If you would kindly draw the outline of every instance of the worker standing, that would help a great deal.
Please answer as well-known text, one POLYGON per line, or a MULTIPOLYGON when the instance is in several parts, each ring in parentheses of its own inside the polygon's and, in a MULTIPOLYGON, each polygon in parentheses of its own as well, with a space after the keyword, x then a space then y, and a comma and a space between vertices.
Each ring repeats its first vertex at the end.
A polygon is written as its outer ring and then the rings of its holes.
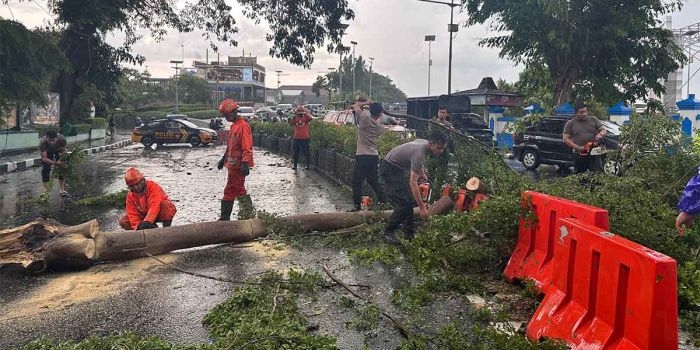
POLYGON ((125 174, 125 182, 129 189, 126 199, 126 214, 119 219, 119 223, 121 227, 127 230, 137 230, 157 228, 156 222, 161 222, 163 227, 169 227, 177 211, 175 206, 163 189, 159 184, 151 180, 146 180, 143 174, 137 169, 132 167, 127 170, 125 174))
MULTIPOLYGON (((40 154, 42 165, 41 177, 45 192, 44 196, 48 195, 50 191, 50 175, 52 166, 64 166, 65 164, 60 160, 62 155, 66 152, 67 140, 62 134, 58 133, 54 130, 48 130, 40 141, 39 146, 40 154)), ((60 196, 67 196, 68 194, 65 187, 65 179, 59 176, 60 196)))
POLYGON ((310 145, 309 124, 312 120, 311 116, 303 106, 299 106, 295 109, 293 117, 289 121, 289 122, 293 129, 293 170, 297 170, 297 166, 300 154, 303 153, 306 161, 306 169, 310 170, 310 145))
POLYGON ((238 105, 233 99, 224 99, 219 106, 219 111, 226 120, 232 123, 230 129, 226 151, 218 163, 218 169, 221 170, 226 166, 228 173, 227 182, 224 191, 223 199, 221 201, 221 211, 219 220, 229 221, 232 212, 235 199, 238 198, 239 202, 239 206, 238 219, 249 219, 255 216, 254 208, 251 197, 247 193, 245 186, 245 177, 249 175, 250 168, 254 166, 253 161, 253 145, 251 129, 247 121, 238 115, 238 105))
POLYGON ((361 210, 362 186, 365 179, 377 195, 375 199, 378 203, 386 203, 386 197, 383 189, 378 180, 378 172, 379 156, 377 145, 379 139, 384 130, 382 121, 383 111, 382 103, 366 100, 356 102, 353 106, 353 110, 359 121, 357 136, 355 162, 352 185, 353 207, 352 211, 357 211, 361 210), (364 110, 363 107, 369 105, 369 111, 364 110))

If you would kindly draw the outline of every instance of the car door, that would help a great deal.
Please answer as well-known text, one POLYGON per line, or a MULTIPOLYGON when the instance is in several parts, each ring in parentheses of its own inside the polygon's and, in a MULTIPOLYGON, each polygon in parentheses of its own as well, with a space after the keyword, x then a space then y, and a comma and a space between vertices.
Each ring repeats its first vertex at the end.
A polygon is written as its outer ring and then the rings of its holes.
POLYGON ((552 119, 544 118, 540 122, 537 129, 535 142, 540 150, 540 160, 552 160, 556 159, 556 151, 558 148, 558 142, 563 144, 562 133, 557 134, 557 121, 552 119))

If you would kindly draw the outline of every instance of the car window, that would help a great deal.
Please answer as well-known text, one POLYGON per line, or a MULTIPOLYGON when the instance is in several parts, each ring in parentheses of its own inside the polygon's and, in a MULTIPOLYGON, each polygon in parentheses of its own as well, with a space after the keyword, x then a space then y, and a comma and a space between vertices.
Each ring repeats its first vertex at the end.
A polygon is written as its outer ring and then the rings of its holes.
POLYGON ((538 130, 539 132, 553 134, 562 134, 565 123, 563 123, 564 121, 556 119, 543 119, 540 123, 538 130))
POLYGON ((145 124, 146 127, 155 129, 156 128, 162 128, 166 127, 164 126, 162 121, 153 121, 145 124))
POLYGON ((239 107, 239 113, 253 113, 253 108, 251 107, 239 107))
MULTIPOLYGON (((191 122, 187 121, 180 120, 179 123, 180 123, 190 128, 198 128, 198 126, 197 126, 191 122)), ((174 126, 178 128, 179 128, 179 125, 174 126)), ((174 122, 177 123, 179 122, 174 122)))

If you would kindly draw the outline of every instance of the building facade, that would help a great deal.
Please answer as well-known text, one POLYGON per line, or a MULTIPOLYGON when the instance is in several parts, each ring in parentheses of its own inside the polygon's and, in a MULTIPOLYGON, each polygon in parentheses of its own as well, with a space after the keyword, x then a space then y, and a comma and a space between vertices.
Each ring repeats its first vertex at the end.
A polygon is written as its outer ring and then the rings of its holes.
POLYGON ((257 57, 235 57, 229 56, 227 62, 208 62, 194 61, 195 74, 200 77, 206 79, 212 91, 212 97, 215 102, 221 101, 226 98, 232 98, 240 103, 244 105, 251 105, 264 103, 266 95, 265 88, 265 79, 266 77, 265 68, 257 63, 257 57))

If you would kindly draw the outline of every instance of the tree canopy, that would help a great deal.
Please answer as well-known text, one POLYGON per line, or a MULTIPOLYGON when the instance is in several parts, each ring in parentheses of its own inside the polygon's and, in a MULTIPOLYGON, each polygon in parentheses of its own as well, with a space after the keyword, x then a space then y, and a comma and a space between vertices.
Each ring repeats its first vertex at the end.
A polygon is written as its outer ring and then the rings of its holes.
POLYGON ((469 16, 468 25, 489 23, 492 30, 509 33, 483 39, 479 44, 500 49, 500 55, 518 63, 538 61, 548 70, 553 94, 552 104, 557 105, 569 100, 576 84, 584 84, 601 102, 610 103, 620 99, 628 101, 648 98, 648 89, 659 95, 664 89, 662 81, 686 59, 682 51, 674 42, 672 32, 663 28, 659 18, 681 7, 681 0, 618 0, 604 1, 582 0, 560 1, 538 1, 464 0, 469 16))
MULTIPOLYGON (((355 60, 355 91, 353 91, 353 62, 352 57, 345 56, 342 61, 342 71, 340 75, 337 70, 329 73, 324 76, 325 83, 321 86, 326 90, 329 88, 335 91, 333 98, 335 100, 353 101, 357 95, 362 95, 369 98, 370 74, 369 67, 362 56, 358 56, 355 60), (339 90, 340 82, 339 78, 342 78, 342 91, 339 90)), ((406 97, 405 93, 398 88, 389 77, 379 74, 374 70, 371 75, 372 77, 372 99, 377 101, 388 102, 401 102, 405 101, 406 97)), ((315 85, 321 82, 318 77, 315 85)))
POLYGON ((0 111, 14 104, 45 103, 47 99, 48 85, 52 77, 56 75, 60 70, 67 68, 67 62, 54 42, 40 32, 28 30, 25 26, 17 22, 0 18, 0 37, 2 41, 0 48, 0 111))

